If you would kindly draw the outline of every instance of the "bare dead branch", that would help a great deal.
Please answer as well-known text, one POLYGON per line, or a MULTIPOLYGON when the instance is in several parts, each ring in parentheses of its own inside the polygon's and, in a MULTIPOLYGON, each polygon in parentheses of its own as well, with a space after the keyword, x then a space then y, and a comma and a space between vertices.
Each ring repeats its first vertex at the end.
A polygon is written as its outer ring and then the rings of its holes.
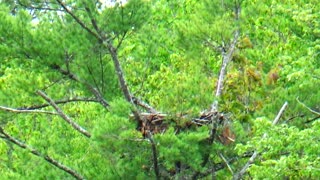
POLYGON ((40 110, 36 110, 22 109, 9 108, 9 107, 0 106, 0 110, 7 111, 7 112, 20 113, 39 113, 46 114, 55 115, 59 115, 58 113, 49 111, 40 110))
MULTIPOLYGON (((258 151, 256 149, 254 152, 247 162, 241 169, 238 173, 234 174, 233 179, 233 180, 237 180, 241 179, 244 174, 245 174, 247 170, 254 161, 255 159, 258 155, 258 151)), ((285 102, 275 118, 272 124, 273 126, 277 124, 280 118, 284 112, 286 108, 289 105, 287 104, 289 103, 285 102)), ((266 133, 265 133, 262 138, 265 138, 266 137, 266 133)))
POLYGON ((255 150, 253 154, 249 159, 245 165, 243 167, 238 173, 234 174, 233 179, 233 180, 237 180, 241 179, 241 178, 246 172, 246 171, 254 161, 258 154, 259 153, 255 150))
MULTIPOLYGON (((234 36, 233 40, 227 52, 222 52, 222 63, 220 71, 215 95, 216 99, 220 97, 222 93, 223 87, 223 85, 227 69, 227 67, 229 63, 232 59, 234 51, 235 51, 236 45, 237 44, 240 33, 239 30, 236 30, 234 36)), ((218 101, 216 100, 212 103, 211 107, 211 111, 213 112, 217 112, 218 110, 218 101)))
POLYGON ((28 150, 30 152, 36 156, 42 158, 51 164, 69 174, 75 178, 79 180, 81 180, 85 179, 84 177, 74 170, 66 166, 54 159, 47 155, 43 154, 37 150, 29 146, 13 137, 8 134, 0 127, 0 134, 2 134, 1 138, 6 140, 10 142, 15 144, 21 148, 28 150))
POLYGON ((276 125, 283 114, 288 105, 288 102, 285 102, 280 110, 277 115, 272 124, 272 125, 276 125))
MULTIPOLYGON (((209 122, 211 122, 211 126, 209 134, 208 143, 211 144, 213 143, 216 135, 219 121, 220 114, 218 110, 219 103, 218 100, 220 97, 222 93, 225 76, 227 72, 227 67, 230 62, 231 62, 240 34, 240 28, 238 27, 234 33, 234 36, 232 41, 230 45, 226 51, 223 46, 223 48, 221 48, 222 58, 222 62, 219 74, 219 76, 216 89, 215 97, 210 109, 206 114, 208 114, 210 118, 208 118, 209 122)), ((201 165, 203 168, 209 161, 210 156, 210 152, 209 152, 204 155, 204 157, 203 161, 201 165)), ((236 3, 235 8, 235 15, 236 13, 235 21, 237 22, 239 19, 240 9, 240 5, 236 3)), ((198 171, 192 175, 192 179, 196 179, 202 174, 198 171)), ((212 175, 214 178, 216 172, 215 167, 209 171, 212 175)), ((196 122, 198 121, 193 121, 196 122)))
MULTIPOLYGON (((74 102, 101 102, 94 98, 87 98, 75 97, 75 98, 60 100, 55 101, 55 104, 64 104, 74 102)), ((17 108, 19 110, 32 110, 44 108, 50 106, 50 104, 41 104, 39 105, 33 105, 33 106, 17 108)), ((56 114, 58 113, 53 112, 56 114)))
POLYGON ((54 101, 43 92, 38 90, 37 93, 39 95, 45 99, 58 113, 60 117, 61 117, 76 130, 82 134, 89 138, 91 137, 91 134, 83 128, 76 123, 69 117, 65 114, 63 112, 57 105, 54 101))

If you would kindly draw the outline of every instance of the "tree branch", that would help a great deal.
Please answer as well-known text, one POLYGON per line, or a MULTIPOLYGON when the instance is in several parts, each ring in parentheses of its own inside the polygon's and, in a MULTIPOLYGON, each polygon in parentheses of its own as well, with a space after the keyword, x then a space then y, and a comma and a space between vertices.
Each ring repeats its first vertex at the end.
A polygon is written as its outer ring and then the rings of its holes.
POLYGON ((131 104, 133 105, 133 109, 132 111, 136 120, 139 122, 141 122, 140 114, 133 101, 133 97, 130 92, 124 77, 123 71, 120 63, 116 49, 115 49, 110 41, 106 40, 104 40, 103 43, 103 45, 107 48, 111 55, 113 61, 120 85, 120 87, 124 95, 126 100, 131 104))
POLYGON ((69 117, 65 114, 63 112, 57 105, 54 101, 43 92, 38 90, 37 93, 39 95, 45 99, 58 113, 60 117, 61 117, 76 130, 82 134, 89 138, 91 137, 91 134, 83 128, 76 123, 69 117))
POLYGON ((100 34, 101 32, 97 24, 97 22, 94 17, 89 7, 88 7, 86 4, 85 9, 91 21, 92 26, 93 26, 97 33, 100 34))
POLYGON ((22 3, 20 0, 18 0, 17 3, 19 5, 27 9, 31 10, 36 9, 34 10, 47 11, 63 11, 65 10, 51 8, 49 7, 38 7, 30 5, 30 6, 27 5, 22 3))
POLYGON ((300 104, 310 111, 311 112, 319 116, 320 116, 320 112, 315 111, 310 108, 299 100, 297 96, 296 100, 298 101, 299 105, 300 104))
POLYGON ((88 32, 99 40, 101 41, 102 39, 99 35, 94 32, 89 28, 87 27, 85 23, 76 16, 72 11, 68 9, 66 5, 60 0, 56 0, 67 13, 72 16, 73 19, 83 28, 88 32))
MULTIPOLYGON (((245 174, 247 170, 254 161, 255 159, 258 155, 258 151, 256 149, 250 158, 247 162, 241 169, 238 173, 234 174, 233 179, 233 180, 237 180, 241 179, 244 174, 245 174)), ((272 124, 273 126, 277 124, 280 118, 284 112, 288 104, 289 103, 285 102, 280 110, 277 115, 272 124)), ((265 138, 266 137, 266 133, 265 133, 262 138, 265 138)))
POLYGON ((85 179, 84 177, 77 172, 66 166, 54 159, 47 155, 45 155, 41 153, 37 150, 30 147, 16 139, 8 134, 0 127, 0 133, 4 136, 0 136, 3 139, 5 139, 13 143, 22 148, 27 150, 36 156, 43 158, 45 160, 56 167, 64 171, 69 174, 75 178, 79 180, 81 180, 85 179))
POLYGON ((219 155, 220 157, 228 168, 232 175, 234 174, 234 173, 231 167, 228 162, 222 154, 223 153, 219 153, 219 155))
POLYGON ((156 177, 157 180, 160 180, 160 174, 158 162, 157 152, 156 145, 152 136, 151 132, 149 130, 148 134, 147 138, 148 138, 151 144, 152 149, 154 170, 156 177))
POLYGON ((109 103, 104 99, 99 91, 91 85, 85 81, 80 80, 76 75, 63 69, 58 65, 54 64, 55 65, 51 65, 51 68, 56 70, 58 71, 62 74, 68 77, 73 80, 85 85, 97 99, 107 110, 109 106, 109 103))
MULTIPOLYGON (((71 12, 61 0, 56 0, 63 8, 69 15, 71 15, 74 20, 83 28, 99 40, 107 49, 111 55, 116 71, 120 85, 122 91, 124 95, 126 100, 133 105, 133 109, 132 111, 134 115, 136 120, 141 123, 141 119, 139 115, 139 112, 133 102, 133 99, 125 80, 122 68, 121 67, 118 57, 117 50, 112 44, 112 40, 108 38, 107 34, 103 34, 101 31, 98 35, 94 32, 84 24, 84 22, 79 19, 73 12, 71 12)), ((94 88, 94 93, 96 94, 100 94, 94 88)), ((89 9, 88 13, 91 13, 89 9)), ((94 23, 96 22, 91 22, 94 23)), ((97 24, 93 25, 94 26, 97 24)))
MULTIPOLYGON (((222 63, 220 71, 216 90, 215 97, 218 98, 221 96, 223 88, 223 85, 226 73, 227 67, 229 63, 232 59, 238 39, 240 34, 239 30, 236 30, 234 36, 233 40, 227 52, 222 52, 222 63)), ((211 111, 213 112, 217 112, 218 110, 218 101, 216 100, 212 103, 211 107, 211 111)))
POLYGON ((121 37, 118 42, 118 45, 116 46, 116 50, 118 50, 122 44, 127 34, 127 31, 125 31, 121 36, 121 37))
POLYGON ((17 109, 1 106, 0 105, 0 110, 7 111, 7 112, 20 113, 40 113, 54 115, 59 115, 58 113, 49 111, 37 110, 21 109, 17 109))
POLYGON ((160 113, 148 104, 140 99, 139 99, 135 97, 133 97, 133 102, 137 105, 142 107, 148 111, 149 112, 154 114, 158 114, 160 113))
MULTIPOLYGON (((96 99, 92 98, 85 98, 75 97, 75 98, 60 100, 55 101, 55 104, 64 104, 72 102, 101 102, 96 99)), ((33 105, 33 106, 17 108, 19 110, 32 110, 44 108, 50 106, 50 104, 42 104, 40 105, 33 105)), ((54 112, 52 112, 55 114, 58 114, 54 112)))

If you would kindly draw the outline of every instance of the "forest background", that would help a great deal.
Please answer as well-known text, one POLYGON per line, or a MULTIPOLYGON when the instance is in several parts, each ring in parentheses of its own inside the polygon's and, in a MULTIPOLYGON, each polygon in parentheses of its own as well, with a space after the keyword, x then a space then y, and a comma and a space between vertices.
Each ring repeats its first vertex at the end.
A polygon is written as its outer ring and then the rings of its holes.
POLYGON ((101 1, 69 0, 0 0, 0 173, 2 179, 147 179, 199 179, 203 178, 244 179, 259 179, 263 178, 278 179, 317 179, 320 175, 320 89, 320 4, 318 0, 262 0, 258 1, 240 0, 204 0, 200 1, 186 0, 132 0, 110 4, 101 1))

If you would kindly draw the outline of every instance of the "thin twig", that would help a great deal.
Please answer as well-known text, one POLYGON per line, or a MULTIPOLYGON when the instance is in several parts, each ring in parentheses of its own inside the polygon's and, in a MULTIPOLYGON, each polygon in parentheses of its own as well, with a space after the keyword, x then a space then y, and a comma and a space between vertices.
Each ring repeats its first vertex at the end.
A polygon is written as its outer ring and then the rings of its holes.
POLYGON ((109 105, 109 103, 104 99, 99 91, 90 84, 88 82, 84 81, 83 81, 74 74, 63 69, 59 66, 59 65, 55 64, 51 66, 51 68, 58 71, 62 74, 68 77, 73 80, 85 85, 90 92, 93 93, 93 94, 106 109, 108 109, 109 105))
POLYGON ((310 123, 320 118, 320 115, 319 115, 315 117, 306 121, 305 123, 310 123))
MULTIPOLYGON (((63 8, 68 14, 72 16, 73 19, 83 28, 95 37, 96 37, 98 41, 102 43, 108 50, 111 55, 116 71, 120 85, 122 91, 127 101, 133 105, 134 106, 132 110, 136 120, 141 124, 141 120, 138 109, 135 106, 132 99, 132 96, 126 83, 120 63, 118 57, 117 50, 112 44, 112 40, 107 38, 107 34, 97 34, 94 32, 84 24, 84 22, 79 19, 74 13, 69 10, 61 0, 56 0, 63 8)), ((103 100, 100 102, 106 107, 109 105, 104 100, 99 92, 94 88, 90 88, 90 89, 95 95, 99 100, 103 100)), ((76 78, 73 76, 69 77, 72 78, 76 78)), ((69 76, 71 75, 70 73, 69 76)))
MULTIPOLYGON (((56 104, 64 104, 74 102, 97 102, 95 103, 100 102, 97 99, 93 98, 85 98, 75 97, 75 98, 59 100, 55 101, 56 104)), ((16 108, 19 110, 32 110, 44 108, 50 106, 50 104, 41 104, 39 105, 35 105, 26 107, 16 108)), ((58 113, 53 112, 56 114, 58 113)))
POLYGON ((91 23, 94 28, 99 35, 101 32, 97 24, 97 22, 92 13, 89 7, 88 7, 86 4, 85 9, 91 21, 91 23))
POLYGON ((121 37, 118 42, 118 45, 116 47, 117 51, 119 49, 123 42, 127 34, 127 31, 125 31, 121 36, 121 37))
POLYGON ((234 173, 232 169, 227 160, 226 160, 222 154, 223 153, 219 153, 220 158, 221 158, 228 168, 232 175, 234 174, 234 173))
POLYGON ((100 95, 101 93, 101 92, 99 88, 98 89, 98 84, 96 80, 95 75, 94 75, 92 70, 89 66, 88 64, 87 67, 89 74, 93 81, 94 85, 99 93, 100 95))
POLYGON ((40 113, 54 115, 59 115, 58 113, 49 111, 40 110, 36 110, 22 109, 9 108, 9 107, 0 106, 0 110, 7 111, 7 112, 20 113, 40 113))
POLYGON ((59 11, 63 11, 65 10, 51 8, 49 7, 36 7, 31 5, 29 6, 25 4, 24 4, 19 0, 17 2, 17 4, 18 4, 23 7, 27 9, 33 10, 36 9, 34 10, 47 11, 57 11, 55 12, 59 11))
POLYGON ((37 93, 39 95, 45 99, 58 113, 60 117, 61 117, 76 130, 82 134, 89 138, 91 137, 91 134, 83 128, 76 123, 69 117, 65 114, 63 112, 57 105, 54 101, 43 92, 38 90, 37 93))
POLYGON ((300 101, 299 102, 298 96, 296 99, 298 102, 299 103, 309 110, 311 112, 319 116, 320 116, 320 112, 315 111, 310 108, 306 105, 300 101))
MULTIPOLYGON (((133 102, 132 95, 130 92, 126 82, 122 68, 120 62, 118 58, 117 49, 113 46, 112 41, 112 39, 108 38, 109 36, 108 34, 104 34, 102 33, 98 34, 94 32, 89 28, 87 27, 85 23, 78 18, 72 11, 68 9, 64 3, 60 0, 56 0, 69 15, 71 15, 74 20, 83 28, 95 37, 96 37, 99 42, 101 42, 104 46, 109 52, 112 58, 115 67, 116 73, 117 74, 121 89, 124 95, 126 100, 131 104, 133 105, 133 107, 132 111, 134 115, 136 120, 141 123, 141 119, 138 110, 133 102)), ((95 94, 99 95, 99 92, 95 89, 93 89, 95 94)))
POLYGON ((29 146, 13 137, 8 134, 0 127, 0 133, 4 136, 0 136, 1 138, 11 142, 22 148, 27 150, 36 156, 43 158, 45 160, 56 167, 64 171, 69 174, 75 178, 79 180, 81 180, 85 179, 84 177, 74 170, 66 166, 54 159, 47 155, 43 154, 37 150, 33 148, 29 147, 29 146))

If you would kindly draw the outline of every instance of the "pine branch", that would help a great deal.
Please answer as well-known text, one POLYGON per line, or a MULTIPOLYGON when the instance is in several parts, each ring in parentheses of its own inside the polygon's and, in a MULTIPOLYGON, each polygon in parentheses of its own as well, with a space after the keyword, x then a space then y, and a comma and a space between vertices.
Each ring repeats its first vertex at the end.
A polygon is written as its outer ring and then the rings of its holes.
POLYGON ((83 128, 76 123, 69 117, 65 114, 63 112, 51 98, 47 96, 44 92, 40 91, 37 91, 37 94, 41 96, 43 98, 56 110, 60 117, 61 117, 76 130, 82 134, 89 138, 91 137, 91 134, 83 128))
POLYGON ((156 145, 152 136, 151 132, 149 130, 148 134, 147 138, 148 138, 151 144, 152 149, 153 161, 154 166, 154 170, 156 177, 157 180, 160 180, 160 174, 158 162, 157 152, 156 145))
POLYGON ((29 146, 13 137, 8 134, 0 127, 0 134, 2 134, 1 138, 6 140, 10 142, 15 144, 21 148, 28 150, 30 152, 36 156, 37 156, 44 159, 45 160, 56 167, 64 171, 69 174, 75 178, 79 180, 81 180, 85 179, 84 177, 77 172, 70 168, 64 165, 51 157, 47 155, 43 154, 37 150, 33 148, 29 147, 29 146))
POLYGON ((62 74, 70 78, 70 79, 78 82, 85 85, 89 91, 93 94, 106 109, 110 106, 108 102, 104 99, 99 91, 87 82, 85 81, 83 81, 74 74, 63 69, 58 65, 56 64, 52 65, 51 64, 51 68, 58 71, 62 74))
POLYGON ((30 5, 23 4, 20 0, 18 0, 17 3, 19 5, 29 10, 33 10, 48 11, 56 11, 56 12, 60 11, 64 11, 65 10, 51 8, 49 7, 38 7, 30 5))
POLYGON ((68 8, 67 7, 61 0, 56 0, 65 11, 66 12, 70 15, 71 15, 74 20, 84 29, 99 40, 101 41, 102 40, 100 36, 94 32, 88 27, 86 25, 82 20, 79 19, 81 18, 79 18, 68 8))
POLYGON ((85 9, 91 21, 91 23, 94 28, 99 35, 101 32, 100 28, 98 27, 97 22, 92 13, 89 7, 88 7, 86 4, 85 9))
POLYGON ((120 62, 118 58, 118 55, 116 50, 113 46, 111 42, 107 40, 103 40, 103 45, 107 48, 111 55, 113 61, 120 85, 120 87, 124 95, 126 100, 131 104, 133 105, 133 107, 132 111, 135 118, 137 122, 142 122, 140 115, 140 113, 136 107, 133 101, 133 97, 131 94, 126 82, 120 62))
MULTIPOLYGON (((138 110, 133 102, 133 98, 130 92, 124 77, 124 75, 120 62, 118 58, 117 50, 112 44, 112 39, 106 37, 110 37, 108 35, 101 32, 97 34, 87 27, 87 25, 82 21, 72 12, 66 6, 61 0, 56 0, 63 8, 69 15, 71 15, 74 20, 83 28, 99 40, 107 49, 111 55, 113 61, 120 85, 120 87, 124 95, 126 100, 131 104, 133 105, 133 109, 132 111, 134 115, 136 120, 141 123, 141 119, 138 110)), ((93 89, 95 94, 99 94, 100 93, 96 91, 98 90, 93 89)), ((96 27, 96 22, 92 22, 94 27, 95 25, 96 27)), ((89 9, 86 11, 90 14, 91 13, 89 9)), ((91 22, 93 19, 92 17, 91 22)))

